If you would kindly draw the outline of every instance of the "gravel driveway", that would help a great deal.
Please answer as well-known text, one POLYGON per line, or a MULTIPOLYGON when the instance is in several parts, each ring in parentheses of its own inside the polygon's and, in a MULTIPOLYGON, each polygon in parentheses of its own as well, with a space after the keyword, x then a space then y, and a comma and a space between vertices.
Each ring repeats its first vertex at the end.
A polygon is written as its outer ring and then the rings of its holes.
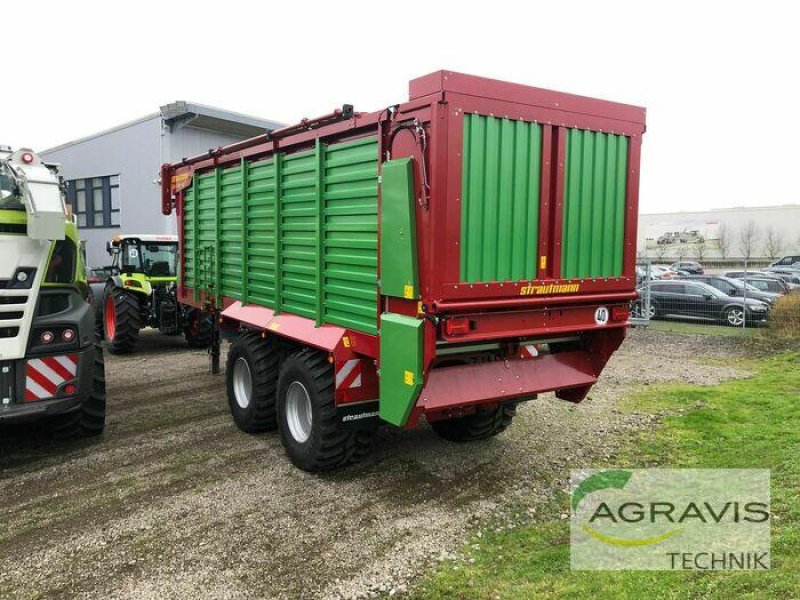
POLYGON ((511 429, 494 440, 467 446, 443 442, 426 426, 413 431, 384 430, 377 437, 373 454, 363 463, 334 474, 316 477, 293 468, 284 455, 277 434, 250 436, 236 430, 227 412, 223 378, 209 375, 206 352, 187 350, 181 339, 146 334, 137 355, 107 358, 108 428, 100 441, 56 445, 26 429, 0 429, 0 598, 278 598, 357 597, 394 588, 401 590, 430 561, 453 552, 464 540, 467 526, 516 501, 535 506, 564 484, 569 469, 611 457, 626 432, 650 425, 652 416, 623 414, 614 407, 620 396, 647 384, 682 380, 703 385, 743 375, 732 368, 700 363, 703 357, 730 357, 735 340, 706 336, 682 336, 635 330, 610 364, 588 400, 576 407, 547 395, 522 407, 511 429))

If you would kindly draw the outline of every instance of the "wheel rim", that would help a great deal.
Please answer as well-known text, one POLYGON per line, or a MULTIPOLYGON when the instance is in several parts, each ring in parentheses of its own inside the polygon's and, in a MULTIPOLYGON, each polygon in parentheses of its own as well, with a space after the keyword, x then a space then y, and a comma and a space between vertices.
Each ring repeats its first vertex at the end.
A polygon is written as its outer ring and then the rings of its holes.
POLYGON ((252 378, 250 368, 245 358, 241 357, 234 363, 233 376, 233 386, 234 396, 237 403, 242 409, 246 409, 250 403, 252 392, 252 378))
POLYGON ((744 315, 742 310, 737 309, 733 309, 728 312, 727 319, 730 324, 736 326, 741 326, 744 320, 744 315))
POLYGON ((104 313, 104 321, 107 340, 114 340, 116 325, 115 312, 115 304, 113 296, 109 295, 106 299, 104 313))
POLYGON ((656 314, 656 310, 655 306, 651 304, 648 308, 647 312, 650 319, 654 318, 656 314))
POLYGON ((312 409, 311 400, 307 390, 303 384, 297 381, 293 381, 289 386, 286 393, 286 413, 287 423, 290 433, 295 440, 300 443, 304 443, 310 437, 312 426, 312 409))

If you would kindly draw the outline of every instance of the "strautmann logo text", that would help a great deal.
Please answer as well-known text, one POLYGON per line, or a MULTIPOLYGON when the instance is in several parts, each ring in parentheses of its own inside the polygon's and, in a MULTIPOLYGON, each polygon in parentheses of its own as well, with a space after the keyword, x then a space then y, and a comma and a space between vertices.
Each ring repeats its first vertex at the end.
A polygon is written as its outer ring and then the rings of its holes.
POLYGON ((642 569, 751 570, 768 569, 770 564, 769 471, 733 469, 650 469, 637 470, 612 469, 574 471, 571 476, 571 564, 573 569, 642 569))

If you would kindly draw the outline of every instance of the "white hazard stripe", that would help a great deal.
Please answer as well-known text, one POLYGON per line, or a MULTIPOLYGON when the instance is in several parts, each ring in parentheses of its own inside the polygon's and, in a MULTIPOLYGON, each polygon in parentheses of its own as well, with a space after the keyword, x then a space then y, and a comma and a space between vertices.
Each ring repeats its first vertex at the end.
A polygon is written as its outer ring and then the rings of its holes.
POLYGON ((360 359, 352 359, 347 361, 346 361, 336 374, 336 388, 338 389, 342 387, 350 388, 361 387, 360 359))
POLYGON ((65 368, 71 375, 75 376, 77 372, 77 363, 72 360, 66 355, 59 356, 54 356, 55 360, 65 368))
MULTIPOLYGON (((36 359, 28 361, 29 366, 37 371, 53 384, 58 385, 66 381, 66 379, 54 371, 45 363, 39 359, 36 359)), ((74 375, 74 370, 72 374, 74 375)))
POLYGON ((30 393, 38 399, 48 398, 53 395, 50 393, 29 377, 26 377, 26 392, 30 393))
POLYGON ((524 358, 532 358, 538 356, 539 352, 537 346, 534 344, 525 344, 521 346, 521 356, 524 358))

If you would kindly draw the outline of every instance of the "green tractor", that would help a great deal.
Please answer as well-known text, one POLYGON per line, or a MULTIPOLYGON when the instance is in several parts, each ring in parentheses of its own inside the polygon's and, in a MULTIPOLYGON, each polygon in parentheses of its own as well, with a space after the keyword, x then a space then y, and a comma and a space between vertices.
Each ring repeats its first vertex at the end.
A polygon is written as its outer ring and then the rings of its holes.
POLYGON ((107 347, 112 354, 133 353, 137 344, 140 330, 145 327, 152 327, 167 335, 184 335, 189 346, 193 348, 207 347, 210 343, 212 334, 211 316, 178 302, 176 293, 178 242, 177 235, 117 235, 105 246, 112 257, 112 276, 107 280, 100 309, 97 313, 97 324, 98 334, 105 339, 107 347))

